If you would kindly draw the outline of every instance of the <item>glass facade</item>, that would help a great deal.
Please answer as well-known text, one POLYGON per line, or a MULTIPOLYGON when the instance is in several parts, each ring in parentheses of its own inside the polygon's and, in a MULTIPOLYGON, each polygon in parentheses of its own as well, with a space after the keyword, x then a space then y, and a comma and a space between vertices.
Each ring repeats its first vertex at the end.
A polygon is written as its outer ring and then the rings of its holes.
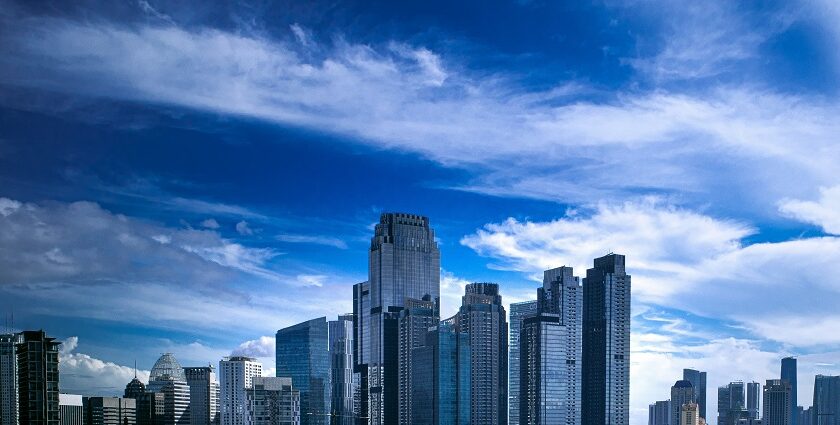
POLYGON ((570 410, 569 383, 565 378, 568 374, 566 359, 566 346, 567 328, 561 325, 560 314, 541 313, 524 319, 521 326, 520 343, 520 414, 519 423, 532 425, 543 424, 566 424, 576 419, 567 415, 570 410))
MULTIPOLYGON (((409 299, 405 300, 405 308, 400 312, 399 327, 399 421, 400 425, 411 425, 412 411, 412 403, 411 390, 413 386, 412 377, 412 369, 414 365, 412 358, 414 348, 421 346, 425 343, 426 334, 429 328, 435 326, 439 321, 438 300, 431 300, 430 295, 421 300, 409 299)), ((421 367, 427 367, 432 363, 428 363, 421 367)))
POLYGON ((353 359, 353 315, 341 315, 337 320, 329 322, 329 347, 331 363, 331 424, 336 425, 354 425, 354 398, 356 382, 354 382, 353 359))
POLYGON ((455 323, 441 322, 437 327, 433 327, 427 332, 424 345, 413 349, 412 385, 411 389, 412 407, 410 422, 413 425, 469 425, 471 413, 470 405, 471 401, 471 356, 469 335, 458 331, 455 323))
POLYGON ((331 362, 329 350, 329 333, 327 319, 322 317, 297 324, 280 330, 276 333, 276 377, 291 377, 294 388, 300 391, 301 405, 301 425, 329 425, 331 415, 331 362))
POLYGON ((811 416, 813 425, 840 425, 840 376, 835 376, 817 375, 815 378, 812 411, 811 416))
POLYGON ((220 388, 217 381, 214 367, 210 366, 202 367, 185 367, 184 372, 186 377, 186 381, 190 389, 190 415, 191 425, 218 425, 220 420, 218 407, 220 394, 220 388))
POLYGON ((696 403, 696 397, 693 386, 690 381, 684 380, 678 380, 671 388, 671 424, 679 424, 681 414, 683 406, 690 403, 696 403))
POLYGON ((520 337, 520 328, 522 319, 537 314, 537 301, 533 300, 519 303, 512 303, 510 307, 509 330, 509 374, 509 408, 509 425, 519 425, 519 409, 520 351, 519 345, 520 337))
POLYGON ((190 425, 190 392, 183 369, 172 353, 165 353, 157 360, 150 373, 150 381, 145 390, 152 393, 159 393, 163 395, 163 425, 190 425))
POLYGON ((791 387, 790 405, 790 425, 797 425, 798 416, 796 413, 796 407, 798 406, 797 393, 797 359, 793 357, 786 357, 781 360, 780 378, 789 382, 791 387))
POLYGON ((248 425, 300 425, 300 393, 293 386, 290 378, 272 377, 253 377, 252 387, 246 388, 246 394, 248 410, 248 425))
MULTIPOLYGON (((692 369, 683 369, 683 379, 691 382, 694 388, 700 417, 706 419, 706 401, 707 387, 706 383, 707 377, 707 373, 692 369)), ((760 397, 757 394, 756 397, 760 397)))

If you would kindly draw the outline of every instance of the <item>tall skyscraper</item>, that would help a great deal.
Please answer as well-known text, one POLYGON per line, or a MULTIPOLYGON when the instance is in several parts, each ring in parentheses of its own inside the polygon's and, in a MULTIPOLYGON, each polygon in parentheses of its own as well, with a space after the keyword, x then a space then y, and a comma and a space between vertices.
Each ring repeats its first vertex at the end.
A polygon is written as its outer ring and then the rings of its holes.
POLYGON ((700 425, 699 407, 697 403, 692 402, 681 405, 683 406, 680 408, 679 421, 679 425, 700 425))
POLYGON ((735 381, 718 389, 718 425, 737 425, 741 419, 749 419, 749 413, 746 407, 745 390, 745 384, 740 381, 735 381))
POLYGON ((509 413, 508 425, 519 425, 519 414, 520 350, 519 346, 520 334, 520 326, 523 318, 537 314, 537 301, 533 300, 519 303, 513 303, 510 305, 509 328, 509 363, 508 367, 509 385, 509 390, 508 395, 509 401, 509 405, 508 409, 509 413))
POLYGON ((262 376, 262 365, 253 358, 242 356, 225 357, 219 364, 220 392, 220 401, 219 406, 222 425, 247 425, 247 404, 246 389, 252 387, 253 378, 262 376))
POLYGON ((21 334, 10 333, 0 335, 0 425, 18 425, 18 384, 16 346, 21 340, 21 334))
POLYGON ((471 366, 471 425, 507 425, 508 388, 507 377, 508 366, 507 357, 508 353, 507 318, 497 283, 471 283, 465 286, 465 294, 462 298, 462 305, 457 315, 459 330, 468 334, 470 338, 471 366))
POLYGON ((680 424, 681 420, 681 413, 684 406, 688 404, 692 404, 696 406, 696 397, 693 386, 690 381, 684 380, 678 380, 671 388, 671 415, 670 424, 680 424))
POLYGON ((840 425, 840 376, 836 376, 816 375, 815 379, 812 412, 813 425, 840 425))
POLYGON ((146 392, 162 394, 163 408, 163 417, 162 424, 167 425, 190 425, 190 413, 189 409, 190 399, 190 390, 183 369, 172 353, 164 353, 156 362, 151 370, 149 383, 146 388, 146 392))
POLYGON ((354 374, 353 381, 355 382, 354 407, 357 425, 365 425, 369 423, 369 398, 368 367, 370 360, 370 351, 371 347, 370 340, 370 285, 367 281, 353 285, 353 331, 354 335, 353 344, 354 374))
POLYGON ((354 374, 353 367, 354 363, 353 356, 353 314, 339 315, 337 320, 329 322, 329 351, 331 362, 331 416, 331 425, 353 425, 355 420, 354 403, 354 396, 357 383, 353 381, 354 374))
MULTIPOLYGON (((410 425, 412 416, 412 369, 414 365, 412 358, 414 348, 424 345, 429 328, 437 325, 439 321, 439 300, 431 300, 430 295, 421 300, 411 299, 406 299, 404 309, 400 312, 399 325, 399 420, 401 425, 410 425)), ((426 369, 430 365, 421 365, 426 369)))
POLYGON ((625 273, 625 255, 610 254, 594 260, 594 267, 588 270, 583 285, 583 319, 582 394, 587 395, 583 398, 582 409, 582 425, 629 425, 630 338, 631 276, 625 273))
POLYGON ((220 391, 219 385, 216 379, 215 369, 212 365, 201 367, 185 367, 184 370, 187 383, 190 389, 190 420, 191 425, 218 425, 220 420, 218 407, 219 403, 220 391))
POLYGON ((410 425, 470 425, 471 386, 470 381, 471 371, 470 338, 469 334, 459 331, 455 318, 450 318, 429 329, 425 336, 424 344, 413 349, 412 360, 412 382, 410 399, 412 400, 411 417, 409 421, 410 425))
POLYGON ((354 309, 359 337, 357 367, 363 387, 360 392, 365 396, 359 411, 366 413, 371 425, 391 425, 399 422, 398 316, 406 298, 421 299, 428 294, 433 299, 439 298, 440 278, 440 254, 428 218, 412 214, 398 213, 384 213, 376 226, 369 253, 369 278, 367 283, 359 284, 354 287, 354 309))
POLYGON ((649 414, 648 425, 670 425, 671 407, 670 400, 666 400, 662 401, 657 401, 649 406, 649 414))
POLYGON ((84 419, 84 413, 83 396, 75 394, 59 394, 60 425, 86 425, 84 419))
POLYGON ((561 267, 545 271, 543 285, 538 291, 537 314, 523 318, 519 335, 520 351, 520 397, 519 424, 550 424, 579 425, 581 421, 581 385, 582 329, 582 291, 579 278, 573 275, 573 268, 561 267))
POLYGON ((248 412, 248 425, 300 425, 300 392, 293 388, 291 378, 281 377, 254 377, 251 386, 246 389, 248 412))
POLYGON ((759 419, 760 405, 760 400, 762 396, 761 388, 760 383, 756 382, 750 382, 746 384, 746 406, 748 413, 750 419, 759 419))
POLYGON ((330 424, 331 398, 331 365, 329 349, 329 335, 328 326, 325 316, 294 325, 277 331, 276 338, 276 377, 291 377, 294 388, 300 391, 301 405, 301 425, 326 425, 330 424))
POLYGON ((707 402, 706 404, 707 387, 706 382, 708 373, 693 369, 683 369, 683 380, 688 380, 694 387, 700 417, 706 419, 706 410, 707 402))
POLYGON ((790 415, 789 421, 790 425, 797 425, 796 407, 798 406, 797 393, 797 360, 793 357, 786 357, 781 360, 781 371, 780 378, 789 382, 791 387, 789 416, 790 415))
POLYGON ((799 413, 798 424, 801 425, 815 425, 814 418, 814 411, 813 407, 810 407, 806 409, 798 409, 799 413))
POLYGON ((104 397, 84 397, 83 400, 85 421, 85 425, 136 425, 136 400, 132 398, 104 397))
POLYGON ((790 402, 792 395, 792 386, 788 380, 780 379, 774 379, 772 380, 767 380, 763 393, 763 406, 762 425, 790 425, 791 411, 791 406, 790 402))
POLYGON ((163 423, 164 413, 164 393, 147 392, 145 384, 137 378, 135 366, 135 376, 127 385, 124 394, 124 398, 131 398, 136 400, 136 419, 137 425, 155 425, 163 423))
POLYGON ((53 338, 48 337, 43 330, 37 331, 25 331, 21 333, 19 343, 16 347, 18 386, 19 423, 29 425, 59 425, 59 385, 58 354, 61 344, 53 338))

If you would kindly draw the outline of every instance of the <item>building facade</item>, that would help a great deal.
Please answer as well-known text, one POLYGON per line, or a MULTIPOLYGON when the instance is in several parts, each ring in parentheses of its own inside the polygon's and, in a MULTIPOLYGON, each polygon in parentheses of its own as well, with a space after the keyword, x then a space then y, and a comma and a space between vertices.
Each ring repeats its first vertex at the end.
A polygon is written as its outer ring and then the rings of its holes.
POLYGON ((582 425, 629 425, 630 340, 631 276, 625 273, 625 255, 610 254, 594 260, 594 267, 587 270, 587 275, 583 284, 583 317, 582 394, 586 395, 582 400, 582 425))
POLYGON ((679 425, 700 425, 699 406, 697 403, 691 402, 682 405, 680 409, 679 420, 679 425))
POLYGON ((59 384, 58 355, 61 343, 52 338, 48 337, 43 330, 37 331, 25 331, 21 333, 16 348, 18 387, 18 407, 19 423, 29 425, 59 425, 60 420, 59 397, 59 384))
POLYGON ((84 397, 83 400, 84 409, 85 425, 136 425, 136 400, 132 398, 104 397, 84 397))
POLYGON ((671 405, 669 400, 665 400, 663 401, 657 401, 654 403, 649 405, 649 412, 648 425, 670 425, 671 405))
POLYGON ((815 379, 812 412, 811 417, 814 425, 840 425, 840 376, 816 375, 815 379))
POLYGON ((329 352, 331 364, 331 424, 336 425, 353 425, 355 418, 355 407, 354 396, 357 384, 354 380, 353 339, 354 335, 353 328, 353 314, 339 315, 336 321, 329 321, 329 352))
POLYGON ((248 425, 300 425, 301 421, 300 414, 300 392, 293 388, 292 378, 274 377, 254 377, 251 386, 246 389, 246 394, 248 410, 248 425))
POLYGON ((330 424, 331 400, 331 363, 329 349, 329 332, 326 317, 322 317, 294 325, 277 331, 276 338, 276 377, 291 377, 294 388, 300 392, 301 406, 301 425, 326 425, 330 424))
POLYGON ((185 367, 184 370, 187 383, 190 389, 190 421, 191 425, 218 425, 220 421, 219 407, 220 388, 216 378, 215 368, 211 365, 201 367, 185 367))
POLYGON ((756 382, 750 382, 746 384, 746 406, 749 418, 752 419, 759 419, 760 415, 760 400, 762 396, 760 383, 756 382))
POLYGON ((84 411, 83 396, 74 394, 59 394, 59 400, 60 422, 61 425, 85 425, 84 416, 84 411))
POLYGON ((520 359, 520 350, 519 345, 521 321, 526 317, 537 314, 537 300, 523 302, 510 304, 509 325, 509 334, 508 377, 509 385, 508 396, 509 400, 508 409, 508 425, 518 425, 519 423, 520 359))
POLYGON ((11 333, 7 334, 0 334, 0 425, 18 425, 18 384, 16 346, 21 340, 21 334, 11 333))
POLYGON ((683 369, 683 380, 686 380, 690 382, 694 388, 695 392, 696 401, 698 405, 699 413, 699 417, 706 419, 706 405, 707 387, 706 383, 707 379, 707 372, 705 372, 693 369, 683 369))
POLYGON ((450 318, 429 329, 421 346, 414 348, 411 358, 414 364, 412 368, 412 382, 410 398, 412 402, 411 416, 408 422, 413 425, 469 425, 471 413, 470 405, 471 401, 471 369, 470 337, 467 333, 459 331, 456 318, 450 318))
POLYGON ((247 404, 246 389, 251 387, 254 378, 262 376, 262 365, 253 358, 241 356, 226 357, 219 363, 220 395, 219 410, 222 425, 247 425, 247 404))
POLYGON ((690 381, 684 380, 678 380, 671 388, 671 409, 670 424, 680 424, 683 406, 690 404, 694 405, 699 416, 699 407, 696 403, 696 397, 693 386, 690 381))
MULTIPOLYGON (((424 345, 429 328, 436 326, 439 321, 439 300, 432 300, 430 295, 421 300, 411 299, 406 299, 404 308, 400 313, 399 328, 399 424, 404 425, 411 425, 413 399, 411 397, 413 385, 412 380, 413 376, 412 371, 414 364, 412 357, 415 348, 424 345)), ((429 367, 427 364, 420 367, 429 367)))
POLYGON ((791 405, 789 411, 790 418, 789 419, 790 425, 797 425, 798 418, 796 412, 796 407, 798 406, 797 393, 797 360, 793 357, 786 357, 781 360, 780 376, 782 380, 788 381, 791 387, 790 403, 791 405))
POLYGON ((743 419, 749 419, 750 415, 746 405, 745 391, 746 387, 744 383, 740 381, 735 381, 718 389, 718 425, 738 425, 739 421, 743 419))
POLYGON ((792 387, 789 380, 777 379, 767 380, 763 392, 763 406, 762 425, 790 425, 790 418, 792 417, 790 400, 792 396, 792 387))

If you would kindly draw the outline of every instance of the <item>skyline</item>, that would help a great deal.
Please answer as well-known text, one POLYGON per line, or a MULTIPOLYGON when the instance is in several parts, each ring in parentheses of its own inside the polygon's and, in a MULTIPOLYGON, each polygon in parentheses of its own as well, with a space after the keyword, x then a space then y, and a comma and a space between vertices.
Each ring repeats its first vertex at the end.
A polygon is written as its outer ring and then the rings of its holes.
MULTIPOLYGON (((467 282, 498 282, 504 305, 535 299, 543 271, 563 266, 586 271, 592 259, 613 251, 626 254, 633 279, 631 425, 645 423, 648 403, 664 399, 684 367, 707 371, 709 391, 734 380, 763 382, 778 375, 778 359, 793 355, 799 359, 799 404, 810 404, 815 374, 840 375, 840 316, 836 311, 840 289, 840 142, 840 78, 840 8, 830 1, 775 1, 744 5, 718 0, 700 6, 679 1, 659 6, 636 1, 463 3, 242 1, 207 5, 145 0, 117 3, 88 0, 77 3, 0 1, 0 315, 14 315, 16 329, 43 329, 62 341, 62 387, 77 393, 119 394, 134 375, 135 359, 143 380, 161 352, 173 352, 184 365, 199 366, 233 354, 256 357, 273 376, 276 331, 300 322, 352 312, 352 286, 367 279, 367 252, 374 223, 381 212, 400 211, 429 216, 440 251, 441 319, 457 312, 467 282)), ((710 395, 706 411, 715 412, 716 400, 710 395)))

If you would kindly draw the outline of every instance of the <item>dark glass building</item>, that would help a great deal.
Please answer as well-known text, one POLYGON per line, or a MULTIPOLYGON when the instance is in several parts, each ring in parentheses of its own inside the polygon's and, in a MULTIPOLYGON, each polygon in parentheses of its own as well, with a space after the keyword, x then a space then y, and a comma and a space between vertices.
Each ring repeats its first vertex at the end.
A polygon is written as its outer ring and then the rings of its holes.
POLYGON ((19 414, 19 420, 21 424, 34 425, 59 425, 60 416, 59 401, 59 385, 58 354, 61 344, 53 338, 47 337, 43 330, 37 331, 25 331, 20 334, 20 340, 16 347, 18 380, 19 414))
POLYGON ((631 276, 625 272, 625 255, 610 254, 594 260, 594 267, 587 270, 587 274, 583 284, 583 336, 582 395, 582 425, 629 425, 630 341, 631 276))
POLYGON ((292 386, 300 392, 301 425, 326 425, 330 424, 331 400, 331 362, 328 348, 329 344, 328 325, 325 316, 288 327, 277 331, 276 336, 276 377, 292 377, 292 386))
POLYGON ((683 369, 683 380, 686 380, 690 382, 694 388, 696 398, 696 402, 698 405, 700 417, 706 419, 706 406, 707 386, 706 382, 708 373, 693 369, 683 369))
POLYGON ((797 360, 793 357, 786 357, 781 360, 781 371, 780 378, 789 382, 791 388, 790 403, 791 405, 789 411, 790 418, 789 419, 790 425, 797 425, 798 418, 796 414, 796 407, 798 406, 797 393, 797 360))
POLYGON ((519 421, 520 363, 520 329, 522 320, 526 317, 537 314, 537 301, 533 300, 519 303, 513 303, 510 305, 509 328, 509 364, 508 368, 509 392, 508 421, 509 425, 518 425, 519 421))
POLYGON ((411 390, 412 409, 409 423, 413 425, 470 425, 470 414, 471 392, 470 376, 471 367, 470 338, 468 334, 459 331, 455 319, 451 318, 430 329, 426 334, 424 345, 413 349, 412 385, 411 390))
POLYGON ((792 417, 790 400, 792 396, 792 388, 789 380, 777 379, 767 380, 763 393, 763 406, 762 425, 790 425, 790 418, 792 417))
POLYGON ((816 375, 815 379, 812 412, 813 425, 840 425, 840 376, 836 376, 816 375))
MULTIPOLYGON (((429 328, 436 326, 439 321, 439 300, 431 300, 430 295, 421 300, 411 299, 406 299, 404 309, 400 312, 399 327, 399 421, 400 425, 411 425, 413 399, 411 397, 413 385, 412 380, 412 369, 414 365, 412 358, 414 351, 413 349, 424 345, 429 328)), ((424 369, 430 367, 431 363, 427 364, 419 363, 424 369)))
POLYGON ((653 404, 649 405, 649 414, 648 425, 670 425, 671 407, 670 400, 665 400, 663 401, 657 401, 653 404))
POLYGON ((353 362, 353 314, 339 315, 336 321, 329 321, 329 350, 331 362, 331 424, 336 425, 353 425, 355 419, 354 404, 354 396, 357 385, 354 381, 353 362))
POLYGON ((748 413, 750 419, 759 419, 760 405, 760 400, 762 396, 760 383, 756 382, 750 382, 746 384, 746 405, 748 413))
POLYGON ((683 406, 693 403, 696 403, 696 397, 693 386, 689 380, 678 380, 671 388, 671 409, 670 420, 672 424, 680 424, 680 417, 683 406))
POLYGON ((136 400, 132 398, 104 397, 84 397, 83 400, 85 425, 136 425, 136 400))
POLYGON ((746 407, 745 390, 745 384, 740 381, 734 381, 725 386, 718 388, 718 425, 738 425, 740 420, 745 420, 750 418, 749 413, 746 407))

